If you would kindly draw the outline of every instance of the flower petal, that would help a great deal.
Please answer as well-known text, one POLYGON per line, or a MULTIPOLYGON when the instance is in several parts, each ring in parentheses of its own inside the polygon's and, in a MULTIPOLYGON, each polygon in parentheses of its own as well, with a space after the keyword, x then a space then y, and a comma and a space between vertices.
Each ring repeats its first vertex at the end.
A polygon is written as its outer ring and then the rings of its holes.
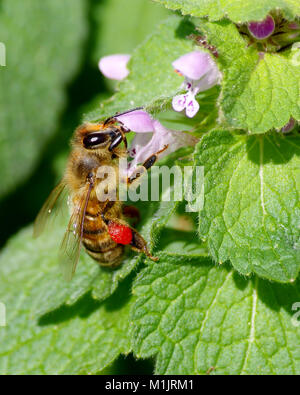
POLYGON ((129 155, 133 158, 137 158, 139 161, 139 156, 142 150, 150 141, 152 139, 153 133, 139 133, 135 135, 134 139, 133 139, 129 149, 129 155))
POLYGON ((134 139, 132 143, 130 148, 130 152, 134 151, 135 153, 134 159, 130 162, 128 171, 129 175, 134 172, 137 166, 142 163, 152 155, 165 147, 165 145, 168 145, 168 149, 158 155, 160 159, 182 147, 187 146, 191 146, 195 145, 198 141, 198 139, 186 133, 178 131, 174 131, 166 128, 157 120, 153 120, 153 125, 155 130, 153 134, 141 135, 137 135, 134 139), (148 141, 145 145, 146 137, 148 135, 148 141))
POLYGON ((129 72, 126 66, 130 58, 130 55, 124 54, 114 54, 116 55, 112 55, 106 56, 101 58, 99 62, 99 68, 105 77, 115 80, 121 80, 127 77, 129 73, 129 72))
POLYGON ((183 95, 178 95, 174 97, 173 96, 172 102, 172 106, 175 111, 180 112, 184 110, 186 106, 186 104, 187 94, 181 94, 183 95))
POLYGON ((192 95, 190 95, 187 100, 186 113, 187 117, 192 118, 196 115, 199 110, 200 107, 199 104, 192 95))
POLYGON ((199 51, 193 51, 182 56, 176 60, 172 64, 174 69, 186 77, 193 80, 198 80, 210 70, 213 61, 208 53, 199 51))
POLYGON ((152 149, 153 143, 154 133, 148 133, 146 134, 137 134, 133 140, 129 150, 130 155, 134 158, 133 159, 130 163, 129 161, 128 170, 128 175, 132 174, 139 164, 141 164, 151 155, 150 150, 152 149))
POLYGON ((137 133, 141 133, 154 132, 153 121, 152 119, 148 113, 142 110, 137 110, 135 111, 129 112, 129 113, 114 117, 117 119, 125 125, 128 129, 137 133))
POLYGON ((282 134, 283 133, 288 133, 293 130, 296 125, 296 122, 294 118, 290 118, 289 122, 281 129, 282 134))
POLYGON ((265 20, 264 20, 260 22, 252 22, 248 23, 248 29, 252 36, 255 38, 260 40, 265 39, 272 35, 275 29, 275 22, 272 16, 268 15, 265 20))
POLYGON ((159 121, 155 120, 154 123, 155 131, 154 135, 158 137, 160 136, 160 143, 156 146, 152 146, 156 149, 155 153, 156 152, 161 149, 166 145, 169 145, 168 149, 161 153, 159 157, 162 158, 167 155, 177 150, 182 147, 188 146, 192 146, 196 145, 199 140, 195 137, 187 133, 186 133, 165 128, 159 121))
POLYGON ((296 30, 300 30, 300 24, 299 24, 296 22, 291 22, 288 26, 289 29, 296 30))
POLYGON ((200 92, 207 90, 211 88, 220 82, 221 76, 221 74, 216 64, 213 64, 209 72, 202 77, 202 78, 197 81, 194 81, 192 87, 191 92, 195 95, 200 92))

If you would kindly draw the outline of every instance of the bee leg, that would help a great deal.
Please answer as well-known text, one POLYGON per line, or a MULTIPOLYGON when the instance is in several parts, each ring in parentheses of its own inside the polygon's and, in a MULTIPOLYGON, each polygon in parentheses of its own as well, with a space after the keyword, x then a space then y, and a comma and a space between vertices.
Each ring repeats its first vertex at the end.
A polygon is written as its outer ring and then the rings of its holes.
POLYGON ((124 123, 119 120, 115 119, 115 123, 116 121, 119 125, 120 123, 120 128, 124 133, 128 133, 132 131, 124 125, 124 123))
POLYGON ((136 225, 140 220, 140 213, 138 209, 136 207, 132 206, 123 206, 123 215, 128 218, 131 218, 135 219, 133 226, 137 226, 136 225))
POLYGON ((131 132, 131 130, 124 125, 124 123, 119 120, 115 118, 111 118, 107 120, 106 120, 104 124, 107 125, 115 125, 117 122, 120 126, 120 132, 124 137, 125 138, 124 134, 127 133, 131 132))
POLYGON ((140 253, 143 253, 151 259, 152 260, 157 262, 158 258, 151 255, 147 247, 147 243, 146 242, 140 234, 133 228, 126 223, 126 222, 119 219, 106 217, 104 213, 102 213, 101 216, 103 220, 103 221, 108 227, 113 224, 116 225, 121 225, 126 227, 130 229, 132 234, 132 239, 130 243, 126 244, 127 245, 133 250, 140 253))
POLYGON ((132 230, 132 240, 130 244, 128 245, 132 248, 131 249, 137 252, 143 253, 149 258, 153 261, 157 262, 159 258, 151 255, 147 247, 147 243, 146 242, 143 238, 136 230, 131 228, 132 230))
POLYGON ((112 151, 121 144, 122 140, 123 141, 126 149, 127 151, 127 145, 128 147, 127 141, 124 130, 120 129, 117 133, 112 140, 110 145, 108 149, 110 150, 108 151, 112 151))
POLYGON ((133 174, 129 177, 127 179, 127 184, 130 185, 134 182, 139 178, 153 166, 158 159, 158 155, 164 151, 168 148, 168 145, 165 145, 164 148, 153 154, 147 159, 146 160, 141 166, 137 167, 133 174))
MULTIPOLYGON (((123 138, 122 134, 120 133, 121 134, 117 134, 115 138, 112 141, 108 149, 110 150, 108 151, 112 151, 121 144, 122 141, 124 141, 123 138)), ((126 138, 125 139, 126 141, 126 138)), ((127 144, 127 141, 126 142, 127 144)))
MULTIPOLYGON (((146 242, 143 238, 135 229, 131 227, 124 221, 122 221, 118 219, 113 218, 111 219, 106 217, 104 213, 101 214, 103 220, 106 225, 108 225, 108 229, 109 229, 110 225, 121 225, 131 229, 132 239, 130 243, 126 244, 127 245, 133 250, 140 253, 143 253, 152 260, 154 261, 158 261, 158 258, 151 255, 147 247, 147 243, 146 242)), ((117 243, 119 242, 115 240, 117 243)))

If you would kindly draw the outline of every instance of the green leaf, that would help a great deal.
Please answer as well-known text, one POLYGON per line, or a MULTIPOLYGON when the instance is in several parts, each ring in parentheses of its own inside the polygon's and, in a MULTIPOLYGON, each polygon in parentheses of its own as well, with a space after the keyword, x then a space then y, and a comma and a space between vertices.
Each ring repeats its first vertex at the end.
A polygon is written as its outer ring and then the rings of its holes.
POLYGON ((223 74, 221 101, 221 108, 227 122, 233 127, 249 130, 249 133, 262 133, 274 128, 282 128, 293 117, 300 121, 300 102, 299 98, 300 82, 300 70, 295 61, 296 52, 292 50, 276 53, 267 53, 259 55, 254 47, 247 47, 245 41, 239 33, 234 25, 226 21, 216 23, 200 22, 199 27, 206 36, 211 44, 215 45, 218 50, 219 56, 217 62, 223 74))
MULTIPOLYGON (((300 374, 300 352, 298 347, 300 339, 300 328, 292 325, 292 305, 300 299, 299 284, 287 285, 272 284, 257 277, 250 281, 240 277, 226 265, 221 267, 214 266, 210 259, 182 252, 177 254, 164 253, 158 263, 149 263, 148 267, 141 272, 134 284, 133 290, 136 300, 131 313, 133 323, 132 336, 133 350, 138 358, 148 358, 156 355, 155 374, 300 374)), ((185 235, 183 242, 190 239, 185 235)))
POLYGON ((37 316, 35 310, 47 300, 47 288, 54 285, 48 282, 49 278, 43 274, 43 269, 36 261, 34 270, 40 275, 33 278, 28 270, 24 272, 20 269, 21 284, 16 284, 12 287, 12 278, 1 278, 0 301, 6 305, 7 319, 7 326, 0 328, 0 374, 4 375, 11 374, 91 374, 99 372, 107 366, 122 353, 127 354, 130 350, 130 341, 128 336, 129 324, 129 310, 132 298, 130 294, 131 282, 127 281, 120 286, 115 294, 104 302, 100 302, 93 299, 90 293, 86 293, 72 306, 63 306, 42 317, 37 316))
MULTIPOLYGON (((236 100, 235 104, 232 103, 233 97, 227 103, 224 97, 223 107, 231 124, 235 127, 247 128, 251 132, 264 132, 273 128, 281 128, 288 123, 291 117, 300 120, 300 103, 299 99, 300 79, 300 69, 294 65, 292 61, 294 53, 292 51, 288 54, 265 54, 264 58, 260 60, 256 68, 252 71, 250 79, 244 87, 243 92, 240 96, 235 96, 236 100)), ((227 90, 227 98, 232 92, 232 86, 229 93, 227 90)))
POLYGON ((208 16, 210 20, 215 21, 222 19, 226 17, 237 23, 241 22, 262 20, 270 11, 278 8, 282 10, 287 19, 294 19, 294 17, 300 14, 300 6, 298 0, 246 0, 242 2, 239 0, 176 0, 153 0, 172 10, 180 10, 185 15, 187 14, 198 17, 204 17, 208 16))
POLYGON ((1 86, 0 101, 0 119, 1 123, 0 140, 0 159, 1 175, 0 196, 7 194, 19 183, 23 182, 31 172, 37 162, 41 151, 50 135, 55 132, 57 122, 66 103, 65 91, 66 85, 74 75, 78 67, 80 51, 86 31, 85 12, 85 0, 46 0, 42 2, 31 0, 26 1, 18 0, 2 0, 0 11, 0 40, 6 45, 6 67, 0 67, 0 82, 1 86))
POLYGON ((23 230, 13 237, 4 249, 0 256, 0 288, 3 289, 2 280, 6 285, 6 292, 9 293, 10 286, 12 290, 16 287, 20 290, 29 277, 30 281, 31 293, 36 293, 37 301, 42 299, 43 303, 36 304, 36 314, 40 315, 49 311, 57 308, 64 303, 71 305, 78 301, 82 296, 89 292, 94 299, 103 300, 109 297, 117 288, 119 284, 132 270, 137 264, 139 259, 137 255, 132 254, 128 256, 120 267, 115 270, 100 268, 98 264, 87 255, 83 248, 75 275, 71 282, 66 282, 62 277, 59 267, 59 248, 67 222, 61 221, 56 221, 42 236, 37 239, 32 238, 33 231, 31 226, 23 230))
POLYGON ((172 62, 185 53, 190 52, 193 48, 193 43, 185 38, 187 35, 194 31, 194 25, 174 15, 158 27, 149 39, 135 50, 129 63, 130 75, 119 86, 119 92, 92 112, 86 115, 85 119, 94 121, 106 116, 132 108, 142 106, 146 107, 150 111, 160 110, 162 106, 167 104, 171 99, 180 89, 183 79, 175 73, 172 66, 172 62))
POLYGON ((300 233, 299 225, 300 215, 299 197, 300 183, 300 164, 299 160, 300 148, 298 136, 275 133, 261 136, 249 136, 223 131, 213 131, 206 135, 197 146, 195 157, 195 165, 204 166, 204 208, 199 214, 199 233, 201 238, 207 241, 209 249, 214 259, 220 263, 230 259, 233 265, 241 274, 248 275, 253 272, 263 277, 280 282, 294 281, 298 274, 300 266, 300 251, 299 247, 300 233))

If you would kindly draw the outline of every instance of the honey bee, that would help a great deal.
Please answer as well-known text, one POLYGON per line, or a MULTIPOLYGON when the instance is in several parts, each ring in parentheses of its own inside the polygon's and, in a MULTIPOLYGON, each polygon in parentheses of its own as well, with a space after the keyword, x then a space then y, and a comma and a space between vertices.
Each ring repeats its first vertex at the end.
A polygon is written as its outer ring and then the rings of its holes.
MULTIPOLYGON (((65 279, 70 280, 75 272, 80 254, 81 246, 85 247, 86 252, 102 266, 113 268, 121 264, 125 246, 128 245, 132 250, 146 254, 151 259, 156 262, 157 258, 152 256, 147 247, 147 243, 139 233, 125 221, 125 214, 129 217, 138 216, 138 211, 132 206, 123 206, 122 202, 117 199, 112 201, 99 201, 96 191, 102 181, 96 177, 98 169, 104 166, 113 166, 118 171, 118 159, 127 156, 127 142, 125 134, 130 131, 115 117, 140 109, 139 108, 116 115, 98 123, 86 123, 76 129, 72 141, 72 148, 68 161, 63 179, 50 195, 37 216, 34 226, 34 236, 37 237, 43 231, 53 209, 62 198, 64 191, 68 193, 71 210, 69 223, 60 247, 60 261, 65 279), (120 147, 123 141, 125 147, 120 147)), ((160 152, 164 151, 167 147, 166 145, 162 150, 151 155, 134 175, 126 179, 127 184, 131 185, 143 172, 148 170, 156 161, 160 152)))

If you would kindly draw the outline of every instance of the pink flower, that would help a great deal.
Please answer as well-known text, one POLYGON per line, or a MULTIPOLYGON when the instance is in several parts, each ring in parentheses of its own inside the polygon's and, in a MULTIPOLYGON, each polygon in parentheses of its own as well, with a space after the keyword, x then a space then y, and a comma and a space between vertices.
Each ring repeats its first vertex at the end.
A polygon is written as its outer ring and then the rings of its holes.
POLYGON ((291 22, 288 26, 289 29, 294 30, 300 30, 300 24, 296 22, 291 22))
POLYGON ((289 122, 280 130, 283 133, 288 133, 292 131, 295 127, 296 126, 296 122, 294 118, 290 118, 289 122))
POLYGON ((175 96, 172 101, 172 106, 175 111, 180 112, 184 110, 185 109, 187 117, 191 118, 195 116, 199 110, 200 106, 196 99, 195 98, 195 94, 188 90, 187 94, 179 95, 175 96))
POLYGON ((180 112, 185 110, 187 117, 191 118, 195 116, 199 110, 200 106, 195 97, 199 92, 207 90, 219 83, 221 75, 215 63, 207 52, 194 51, 182 56, 173 62, 173 66, 176 72, 185 77, 183 87, 188 91, 184 94, 175 96, 172 101, 172 106, 174 110, 180 112))
POLYGON ((164 127, 159 121, 152 119, 148 113, 142 110, 138 110, 122 115, 116 117, 119 121, 123 123, 125 127, 137 133, 133 140, 129 150, 129 154, 133 159, 129 164, 129 175, 133 172, 137 165, 142 163, 152 155, 159 151, 168 145, 167 149, 159 155, 159 159, 175 151, 181 147, 194 145, 199 141, 196 138, 186 133, 171 130, 164 127))
POLYGON ((106 56, 101 58, 99 62, 99 68, 103 75, 108 78, 110 79, 117 80, 121 80, 127 77, 129 73, 128 69, 127 68, 127 64, 130 59, 131 56, 126 54, 114 54, 116 55, 112 55, 106 56))
POLYGON ((268 15, 263 21, 259 22, 255 22, 255 21, 248 23, 248 29, 251 35, 255 38, 259 40, 262 40, 267 38, 271 36, 273 33, 275 29, 275 22, 272 16, 268 15))
POLYGON ((139 109, 138 110, 132 111, 116 117, 119 121, 123 123, 128 129, 137 133, 144 133, 153 132, 153 121, 149 114, 143 110, 139 109))

